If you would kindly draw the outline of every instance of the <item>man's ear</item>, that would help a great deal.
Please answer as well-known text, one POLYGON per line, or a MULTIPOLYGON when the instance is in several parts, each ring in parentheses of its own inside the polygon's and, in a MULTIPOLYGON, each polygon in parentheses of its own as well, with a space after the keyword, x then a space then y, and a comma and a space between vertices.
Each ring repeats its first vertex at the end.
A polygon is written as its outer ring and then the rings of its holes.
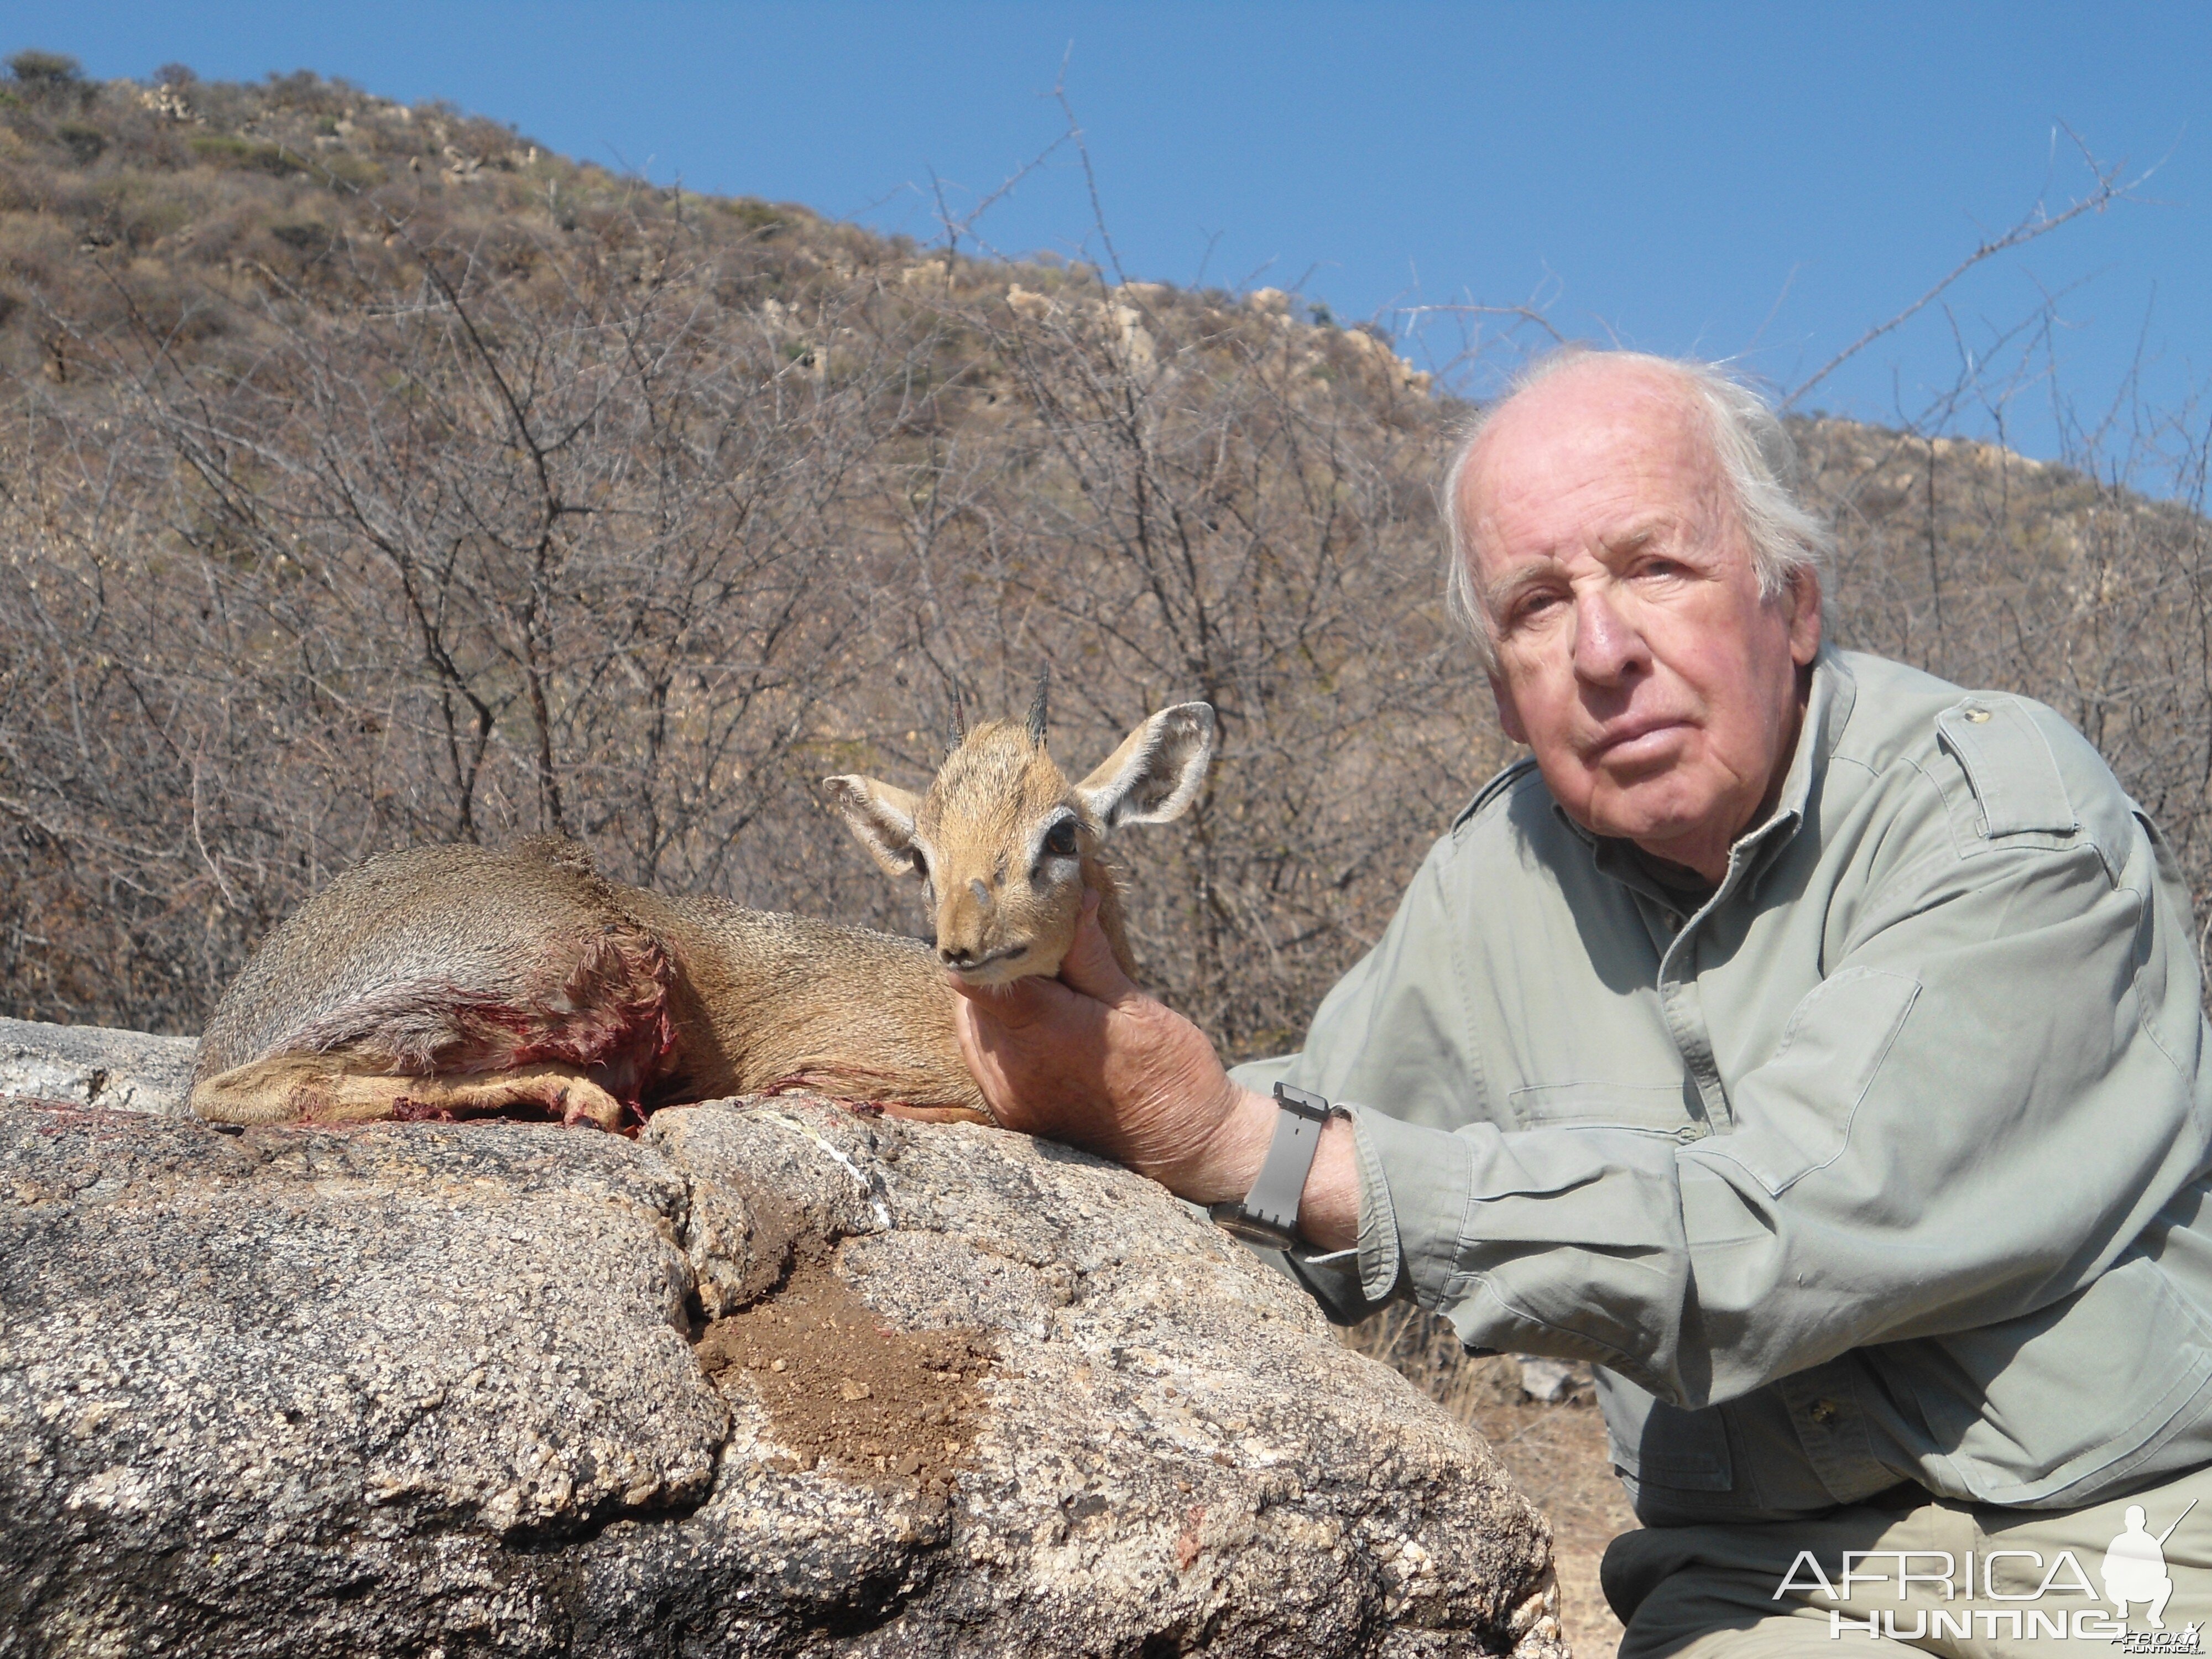
POLYGON ((1493 671, 1488 677, 1500 725, 1509 739, 1518 744, 1528 744, 1527 729, 1520 716, 1510 693, 1502 678, 1493 671))
POLYGON ((913 793, 874 780, 855 775, 838 775, 823 780, 832 805, 857 839, 887 875, 896 879, 927 878, 927 869, 915 839, 915 819, 920 800, 913 793))
POLYGON ((1133 730, 1112 755, 1074 788, 1102 833, 1128 824, 1161 823, 1180 817, 1200 792, 1212 751, 1216 717, 1211 705, 1196 702, 1176 705, 1158 713, 1133 730))
POLYGON ((1792 571, 1788 598, 1790 648, 1793 660, 1800 668, 1812 663, 1818 654, 1823 635, 1823 596, 1819 570, 1808 566, 1792 571))

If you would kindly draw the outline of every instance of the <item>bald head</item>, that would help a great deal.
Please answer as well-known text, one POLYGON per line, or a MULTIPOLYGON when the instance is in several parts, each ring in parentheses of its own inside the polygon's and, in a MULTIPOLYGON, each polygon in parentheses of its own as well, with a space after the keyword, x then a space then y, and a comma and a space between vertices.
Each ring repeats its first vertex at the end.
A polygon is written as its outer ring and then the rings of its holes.
POLYGON ((1642 358, 1589 354, 1520 391, 1476 434, 1457 480, 1457 517, 1474 558, 1470 572, 1480 614, 1493 642, 1498 617, 1507 614, 1512 584, 1527 578, 1534 566, 1486 570, 1480 550, 1497 544, 1498 515, 1528 512, 1545 504, 1535 498, 1557 489, 1562 477, 1577 480, 1582 487, 1646 495, 1662 483, 1723 531, 1732 518, 1726 482, 1691 383, 1674 366, 1642 358))

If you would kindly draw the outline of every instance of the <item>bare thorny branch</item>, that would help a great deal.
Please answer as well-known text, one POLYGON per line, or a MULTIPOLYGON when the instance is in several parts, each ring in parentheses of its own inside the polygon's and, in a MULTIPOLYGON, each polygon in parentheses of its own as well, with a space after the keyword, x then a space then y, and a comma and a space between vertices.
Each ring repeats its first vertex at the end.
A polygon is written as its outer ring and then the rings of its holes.
POLYGON ((2151 175, 2148 172, 2130 179, 2125 163, 2099 165, 2083 146, 2083 158, 2088 161, 2095 181, 2091 189, 2056 215, 2046 212, 2040 204, 2007 231, 1981 241, 1936 283, 1901 310, 1870 327, 1783 396, 1783 407, 1796 408, 1807 393, 1880 339, 1898 330, 1941 297, 1970 271, 2002 255, 2040 239, 2084 216, 2103 212, 2116 203, 2129 199, 2151 175))

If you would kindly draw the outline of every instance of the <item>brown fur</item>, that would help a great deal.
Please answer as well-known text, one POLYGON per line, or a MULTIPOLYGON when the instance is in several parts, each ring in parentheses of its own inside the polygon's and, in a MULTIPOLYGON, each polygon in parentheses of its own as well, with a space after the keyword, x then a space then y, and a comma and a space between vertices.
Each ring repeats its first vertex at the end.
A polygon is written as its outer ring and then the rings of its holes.
POLYGON ((714 898, 677 899, 604 880, 574 844, 539 837, 497 851, 471 847, 422 848, 375 857, 343 876, 270 937, 221 1002, 198 1050, 191 1104, 201 1115, 225 1121, 341 1121, 527 1110, 614 1128, 667 1103, 805 1086, 854 1099, 981 1113, 981 1101, 952 1040, 950 992, 925 946, 864 930, 743 908, 714 898))
MULTIPOLYGON (((1102 921, 1126 968, 1117 880, 1096 855, 1105 825, 1084 791, 1116 765, 1129 774, 1131 746, 1176 710, 1149 720, 1099 772, 1074 790, 1023 728, 988 722, 953 752, 918 809, 924 834, 962 884, 963 903, 939 906, 939 949, 847 926, 744 908, 715 897, 677 898, 605 880, 576 843, 540 836, 503 848, 428 847, 377 856, 346 872, 270 936, 222 999, 196 1053, 191 1106, 202 1116, 225 1122, 342 1121, 521 1113, 613 1129, 672 1103, 801 1087, 931 1116, 988 1117, 953 1036, 951 991, 940 964, 965 951, 1020 951, 998 965, 1022 972, 1054 972, 1073 937, 1084 885, 1100 890, 1102 921), (1082 817, 1079 868, 1039 883, 1030 866, 1038 815, 1073 803, 1082 817)), ((850 785, 909 802, 915 799, 866 780, 830 780, 851 819, 850 785)), ((885 843, 856 824, 864 843, 884 863, 885 843)), ((1189 773, 1188 743, 1170 757, 1189 773)))

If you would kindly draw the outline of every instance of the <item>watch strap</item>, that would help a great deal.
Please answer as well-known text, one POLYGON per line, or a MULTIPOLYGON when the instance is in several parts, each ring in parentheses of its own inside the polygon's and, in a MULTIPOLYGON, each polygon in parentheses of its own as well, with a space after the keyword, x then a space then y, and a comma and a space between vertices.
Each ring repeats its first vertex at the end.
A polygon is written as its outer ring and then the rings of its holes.
POLYGON ((1279 1108, 1274 1131, 1259 1176, 1243 1200, 1213 1205, 1208 1212, 1217 1223, 1238 1235, 1286 1249, 1297 1243, 1297 1222, 1301 1198, 1316 1153, 1321 1135, 1328 1119, 1343 1112, 1322 1097, 1278 1082, 1273 1091, 1279 1108))

